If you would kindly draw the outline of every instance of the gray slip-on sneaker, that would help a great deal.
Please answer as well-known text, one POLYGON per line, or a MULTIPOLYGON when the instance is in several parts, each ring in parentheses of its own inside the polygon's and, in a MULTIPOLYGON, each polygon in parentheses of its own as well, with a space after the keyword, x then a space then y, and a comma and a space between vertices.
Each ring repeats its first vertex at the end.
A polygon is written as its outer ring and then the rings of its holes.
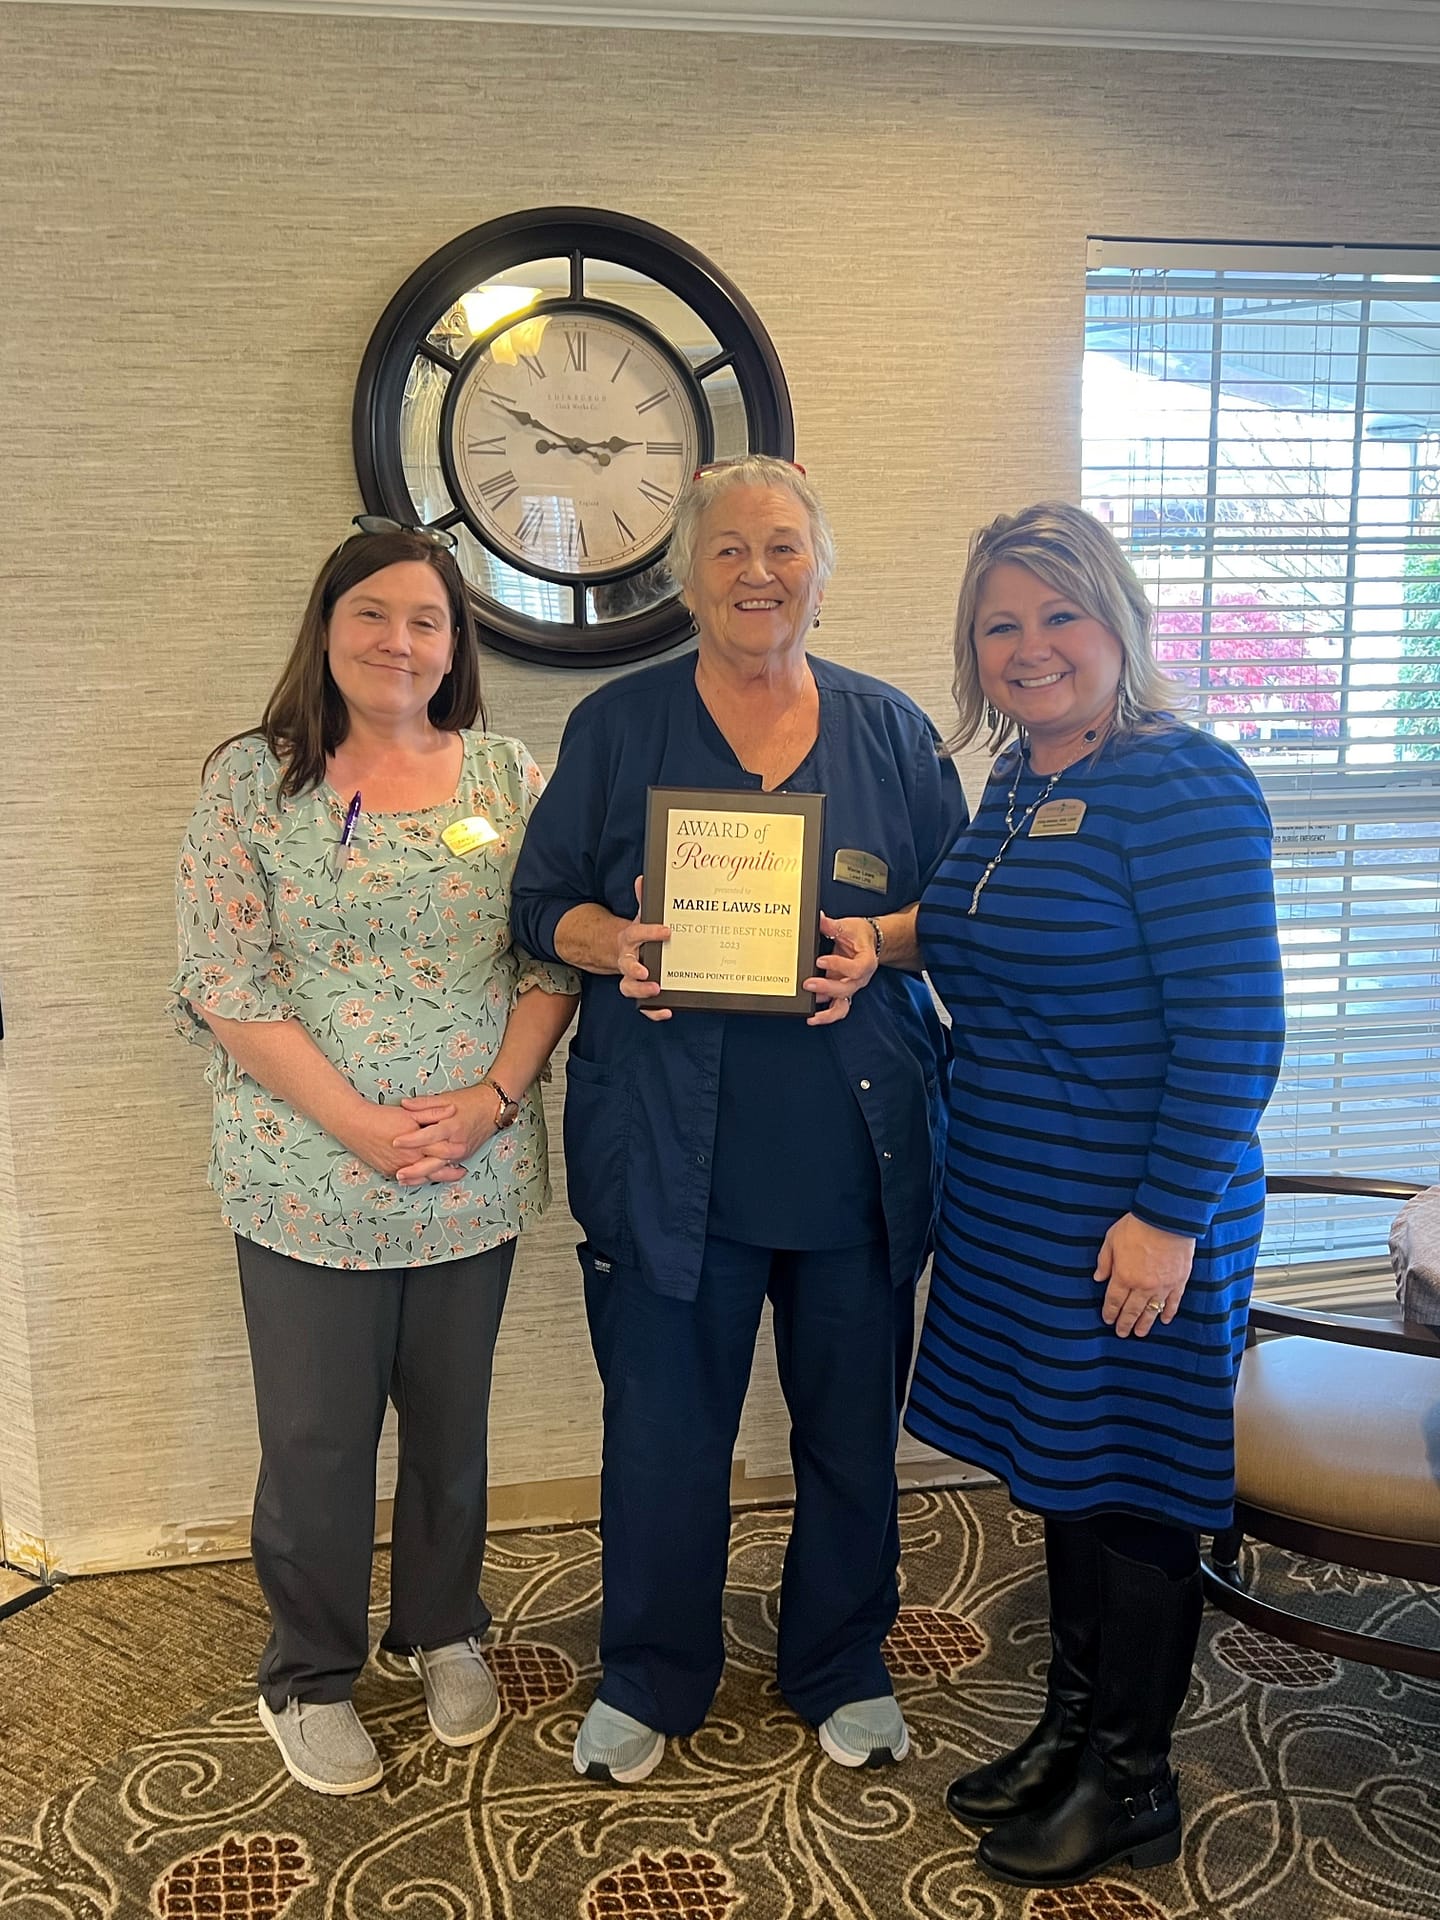
POLYGON ((369 1789, 381 1782, 383 1770, 374 1745, 360 1721, 351 1702, 319 1703, 290 1700, 280 1712, 274 1712, 262 1696, 258 1703, 258 1716, 276 1744, 289 1773, 305 1787, 325 1795, 350 1795, 369 1789))
POLYGON ((666 1746, 665 1735, 598 1699, 591 1704, 577 1735, 572 1754, 575 1771, 585 1777, 629 1785, 645 1779, 659 1764, 666 1746))
POLYGON ((429 1722, 436 1737, 449 1747, 462 1748, 476 1743, 494 1728, 501 1715, 501 1704, 493 1675, 481 1652, 480 1641, 475 1637, 431 1649, 416 1649, 409 1661, 423 1682, 429 1722))
POLYGON ((888 1695, 842 1705, 826 1718, 818 1730, 819 1743, 827 1756, 840 1765, 853 1768, 882 1766, 902 1761, 909 1752, 909 1735, 901 1710, 893 1696, 888 1695))

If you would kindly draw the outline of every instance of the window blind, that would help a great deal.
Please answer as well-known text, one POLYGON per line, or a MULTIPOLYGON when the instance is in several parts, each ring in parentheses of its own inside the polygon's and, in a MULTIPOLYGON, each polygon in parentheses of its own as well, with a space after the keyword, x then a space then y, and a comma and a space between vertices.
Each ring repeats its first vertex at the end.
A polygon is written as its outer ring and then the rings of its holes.
MULTIPOLYGON (((1276 1171, 1376 1173, 1440 1182, 1440 254, 1384 249, 1260 248, 1092 240, 1087 277, 1083 415, 1083 500, 1125 544, 1158 609, 1157 650, 1186 694, 1187 716, 1234 744, 1255 768, 1272 810, 1289 1032, 1284 1070, 1263 1129, 1268 1163, 1276 1171)), ((1271 1202, 1263 1260, 1334 1287, 1384 1251, 1392 1203, 1306 1196, 1271 1202)))

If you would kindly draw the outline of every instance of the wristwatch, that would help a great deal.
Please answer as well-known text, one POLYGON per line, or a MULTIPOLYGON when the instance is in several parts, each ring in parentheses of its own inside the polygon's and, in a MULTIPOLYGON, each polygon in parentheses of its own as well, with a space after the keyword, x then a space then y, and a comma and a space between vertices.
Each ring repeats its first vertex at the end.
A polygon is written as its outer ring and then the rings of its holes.
POLYGON ((493 1077, 486 1076, 478 1083, 490 1088, 495 1094, 499 1104, 496 1125, 498 1130, 508 1129, 520 1115, 520 1103, 509 1094, 493 1077))

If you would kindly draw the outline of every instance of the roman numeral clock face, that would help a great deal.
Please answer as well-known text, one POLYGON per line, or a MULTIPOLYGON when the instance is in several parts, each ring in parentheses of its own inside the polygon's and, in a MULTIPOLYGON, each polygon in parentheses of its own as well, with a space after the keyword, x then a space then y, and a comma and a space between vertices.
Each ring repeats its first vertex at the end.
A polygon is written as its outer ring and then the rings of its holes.
POLYGON ((591 582, 631 570, 659 554, 668 540, 680 492, 706 455, 700 423, 704 404, 691 371, 662 338, 617 309, 571 301, 527 314, 480 339, 459 370, 447 402, 442 437, 453 493, 481 539, 504 560, 532 574, 564 581, 591 582))
POLYGON ((585 670, 629 663, 684 643, 694 632, 692 619, 663 563, 680 501, 698 466, 754 452, 794 457, 793 419, 782 367, 759 316, 722 268, 680 237, 626 213, 587 207, 537 207, 502 214, 448 241, 419 265, 393 295, 370 335, 355 388, 351 424, 357 476, 366 512, 451 538, 481 644, 532 663, 585 670))

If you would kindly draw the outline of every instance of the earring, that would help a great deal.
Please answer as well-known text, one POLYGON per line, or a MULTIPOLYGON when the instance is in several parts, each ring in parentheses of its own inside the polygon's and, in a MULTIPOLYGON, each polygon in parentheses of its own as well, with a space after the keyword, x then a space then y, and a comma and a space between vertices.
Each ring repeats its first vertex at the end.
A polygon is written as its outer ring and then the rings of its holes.
POLYGON ((987 730, 992 734, 996 732, 1001 724, 1001 716, 993 704, 987 699, 984 704, 984 723, 987 730))
POLYGON ((812 621, 812 628, 818 629, 821 624, 821 617, 819 612, 817 611, 812 621))

